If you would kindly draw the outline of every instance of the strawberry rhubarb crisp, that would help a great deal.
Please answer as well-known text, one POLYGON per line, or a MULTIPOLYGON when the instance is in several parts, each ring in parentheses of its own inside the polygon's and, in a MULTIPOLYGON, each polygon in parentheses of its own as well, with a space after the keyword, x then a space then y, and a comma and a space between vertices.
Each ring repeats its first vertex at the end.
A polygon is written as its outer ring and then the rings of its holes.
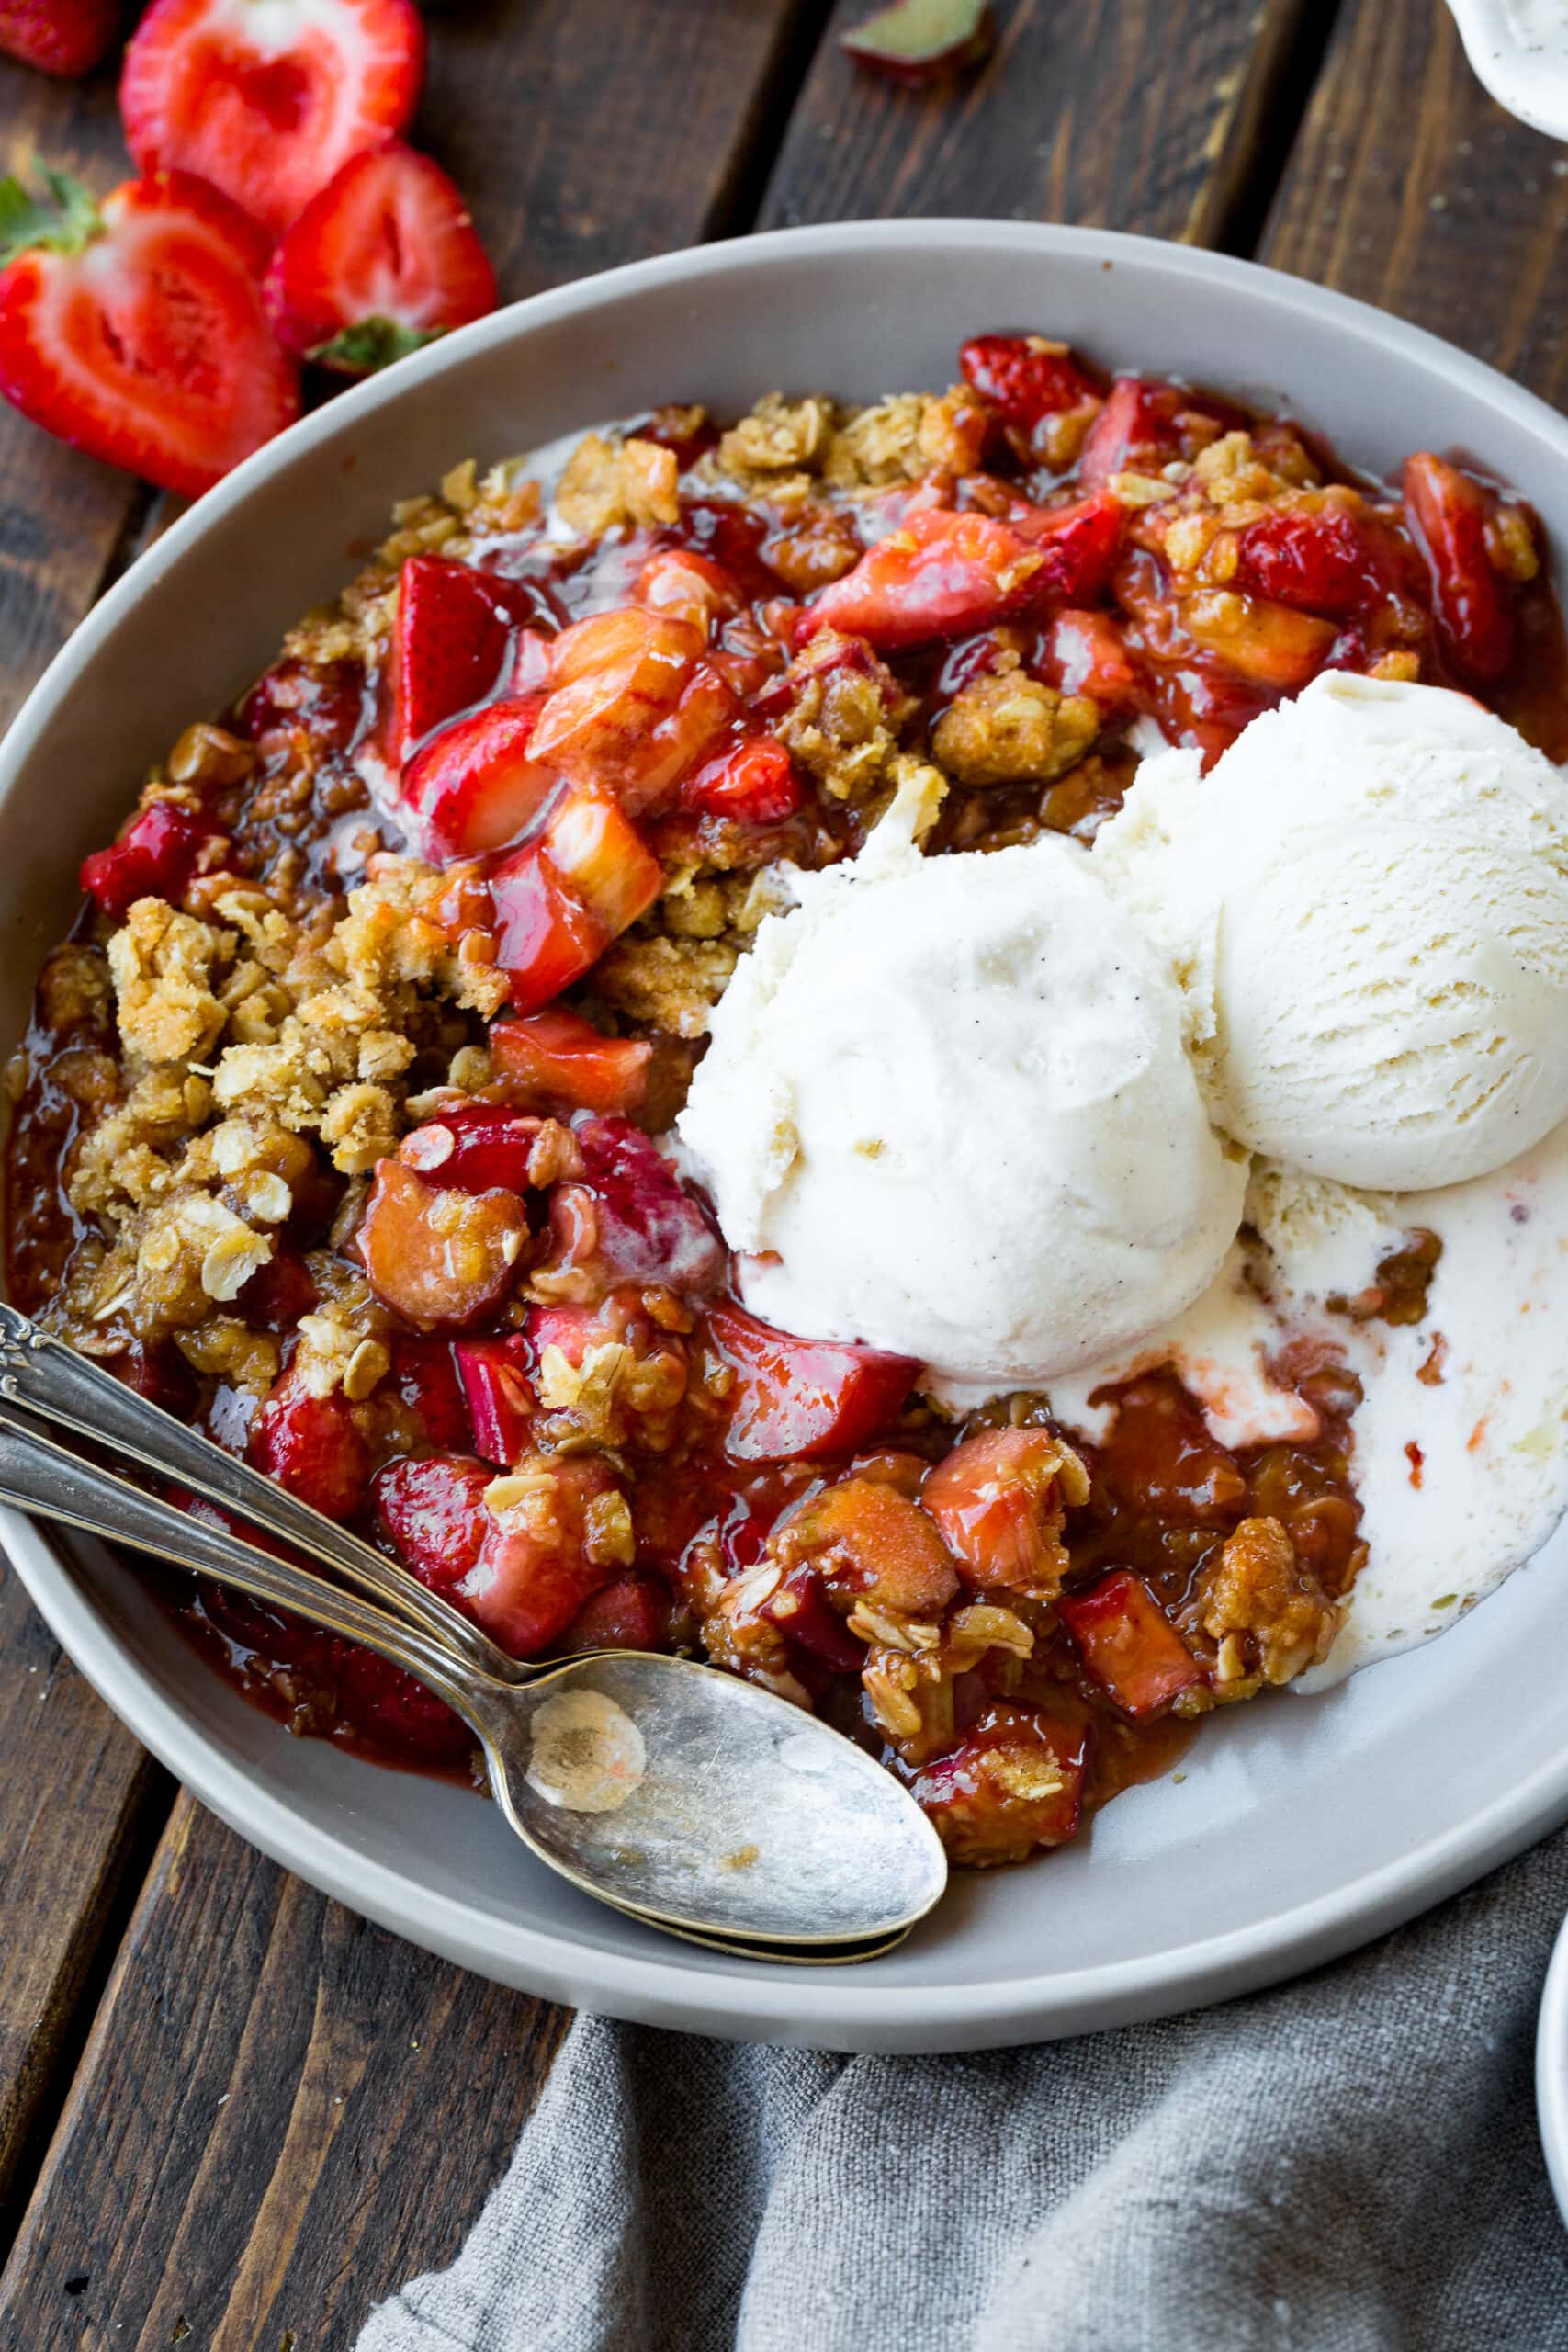
MULTIPOLYGON (((1036 1393, 943 1407, 908 1356, 771 1329, 743 1306, 712 1209, 667 1142, 726 984, 799 875, 853 857, 896 799, 927 858, 1094 834, 1152 741, 1221 753, 1247 722, 1328 669, 1462 687, 1561 759, 1568 749, 1560 630, 1529 510, 1472 474, 1422 453, 1393 490, 1350 478, 1298 427, 1164 380, 1103 378, 1059 344, 997 334, 966 345, 954 388, 846 410, 828 396, 771 397, 729 426, 672 407, 483 474, 468 462, 398 511, 393 536, 335 604, 307 617, 222 723, 189 726, 117 840, 85 860, 84 919, 46 963, 17 1085, 8 1171, 11 1295, 74 1344, 391 1553, 520 1657, 605 1645, 685 1648, 829 1716, 906 1776, 958 1861, 994 1865, 1069 1840, 1096 1804, 1168 1763, 1198 1718, 1323 1660, 1362 1555, 1351 1473, 1355 1376, 1311 1348, 1276 1368, 1298 1404, 1292 1440, 1227 1447, 1171 1366, 1145 1370, 1104 1398, 1094 1443, 1070 1438, 1036 1393)), ((422 1688, 363 1653, 224 1594, 180 1584, 171 1605, 205 1647, 293 1727, 460 1769, 466 1733, 422 1688)), ((1364 1308, 1401 1312, 1429 1271, 1415 1249, 1364 1308)))

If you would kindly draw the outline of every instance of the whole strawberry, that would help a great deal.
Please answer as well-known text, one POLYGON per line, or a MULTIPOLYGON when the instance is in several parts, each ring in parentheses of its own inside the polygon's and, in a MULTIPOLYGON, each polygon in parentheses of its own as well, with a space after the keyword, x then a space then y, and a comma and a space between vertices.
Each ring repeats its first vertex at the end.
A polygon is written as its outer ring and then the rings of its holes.
POLYGON ((85 74, 107 54, 118 33, 121 11, 118 0, 0 0, 0 50, 51 74, 70 78, 85 74))

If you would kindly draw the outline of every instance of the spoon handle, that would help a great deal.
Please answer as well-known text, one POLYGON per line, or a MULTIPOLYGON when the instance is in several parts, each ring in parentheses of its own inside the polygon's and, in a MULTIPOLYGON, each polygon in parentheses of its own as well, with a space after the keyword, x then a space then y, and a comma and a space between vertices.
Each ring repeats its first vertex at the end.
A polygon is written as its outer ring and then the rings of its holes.
POLYGON ((107 1446, 117 1454, 190 1489, 293 1547, 373 1596, 404 1621, 442 1644, 469 1668, 496 1680, 518 1682, 532 1676, 477 1626, 385 1555, 179 1420, 0 1301, 0 1395, 38 1418, 107 1446))
POLYGON ((442 1642, 299 1567, 248 1544, 224 1528, 209 1525, 96 1464, 91 1464, 9 1414, 0 1420, 0 1498, 28 1513, 69 1525, 113 1543, 129 1544, 361 1644, 415 1676, 451 1705, 487 1744, 492 1730, 470 1675, 442 1642))

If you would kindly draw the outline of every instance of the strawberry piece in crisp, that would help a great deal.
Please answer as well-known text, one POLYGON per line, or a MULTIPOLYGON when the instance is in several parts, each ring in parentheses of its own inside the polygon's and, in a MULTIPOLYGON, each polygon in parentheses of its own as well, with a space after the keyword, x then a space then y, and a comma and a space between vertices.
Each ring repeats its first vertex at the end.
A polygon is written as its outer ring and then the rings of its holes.
POLYGON ((1031 605, 1061 603, 1069 605, 1089 605, 1108 587, 1121 546, 1125 518, 1123 510, 1109 493, 1098 492, 1086 499, 1057 507, 1018 511, 1011 517, 1011 528, 1038 553, 1041 564, 1031 587, 1031 605))
POLYGON ((418 1419, 426 1444, 442 1449, 453 1449, 466 1442, 469 1432, 466 1404, 454 1363, 452 1343, 441 1339, 422 1339, 401 1332, 394 1340, 390 1378, 392 1389, 418 1419))
POLYGON ((1403 477, 1406 520, 1428 569, 1433 606, 1444 646, 1463 675, 1476 684, 1494 684, 1508 668, 1514 652, 1515 621, 1507 585, 1488 554, 1486 525, 1495 500, 1461 469, 1431 453, 1419 453, 1407 458, 1403 477))
POLYGON ((118 923, 138 899, 152 896, 179 903, 207 842, 217 837, 217 829, 206 819, 179 801, 157 800, 141 809, 118 842, 87 856, 80 868, 80 885, 107 916, 118 923))
POLYGON ((488 698, 501 682, 511 650, 514 620, 495 582, 471 566, 436 554, 409 557, 400 573, 390 664, 391 711, 389 733, 391 756, 400 763, 434 730, 488 698))
MULTIPOLYGON (((1047 1430, 1006 1428, 984 1432, 962 1442, 931 1471, 920 1490, 919 1503, 935 1522, 967 1582, 980 1589, 995 1586, 1051 1594, 1059 1579, 1063 1560, 1059 1534, 1066 1495, 1061 1483, 1064 1450, 1047 1430)), ((1072 1500, 1085 1500, 1088 1483, 1080 1468, 1073 1481, 1072 1500)))
POLYGON ((536 695, 489 704, 452 721, 425 741, 403 771, 402 796, 432 862, 446 863, 502 848, 522 833, 559 786, 558 775, 534 757, 533 743, 544 698, 536 695))
POLYGON ((961 348, 960 368, 965 380, 1006 422, 1028 432, 1044 416, 1072 409, 1099 397, 1097 387, 1066 348, 1036 336, 989 334, 973 338, 961 348))
POLYGON ((414 111, 424 68, 424 31, 413 0, 268 0, 265 7, 235 6, 231 0, 152 0, 128 45, 119 101, 128 146, 141 171, 177 168, 202 175, 276 239, 351 159, 402 130, 414 111))
POLYGON ((286 1370, 257 1409, 250 1430, 249 1452, 255 1466, 328 1518, 340 1521, 352 1517, 362 1505, 370 1476, 372 1457, 355 1424, 351 1405, 339 1388, 321 1397, 311 1394, 296 1370, 286 1370))
POLYGON ((496 277, 459 190, 434 161, 395 139, 350 159, 284 233, 267 271, 263 295, 279 341, 286 349, 352 376, 371 372, 495 309, 496 277))
POLYGON ((607 946, 657 899, 663 888, 663 870, 612 798, 581 791, 569 794, 553 809, 541 835, 497 864, 488 877, 498 967, 509 974, 513 1005, 520 1013, 536 1012, 590 969, 607 946))
POLYGON ((490 1102, 457 1102, 423 1122, 402 1138, 398 1159, 436 1183, 471 1193, 500 1188, 521 1193, 529 1184, 529 1162, 541 1124, 537 1118, 490 1102))
POLYGON ((725 1244, 703 1207, 648 1136, 622 1117, 585 1119, 575 1130, 583 1167, 583 1180, 595 1199, 599 1250, 622 1277, 637 1282, 654 1282, 688 1295, 700 1295, 720 1281, 728 1259, 725 1244))
POLYGON ((528 1489, 526 1503, 516 1510, 486 1510, 489 1521, 477 1563, 464 1578, 459 1591, 472 1616, 513 1657, 531 1658, 567 1629, 590 1597, 614 1579, 617 1566, 590 1558, 593 1506, 602 1506, 618 1492, 609 1467, 598 1457, 535 1456, 521 1464, 518 1475, 528 1489))
POLYGON ((702 813, 753 824, 778 822, 795 813, 803 800, 802 787, 788 749, 773 735, 749 734, 705 762, 681 785, 681 804, 702 813))
POLYGON ((1066 608, 1044 628, 1030 667, 1041 679, 1066 693, 1089 695, 1105 713, 1119 711, 1134 704, 1139 676, 1114 618, 1101 610, 1066 608))
POLYGON ((253 223, 214 189, 177 171, 122 185, 96 206, 80 185, 56 173, 43 175, 57 209, 31 205, 14 179, 0 186, 0 392, 35 423, 88 453, 185 495, 197 496, 293 419, 299 404, 296 370, 272 339, 256 284, 266 245, 253 223))
POLYGON ((804 641, 828 628, 863 639, 878 651, 896 650, 984 628, 1016 613, 1033 598, 1043 555, 1009 525, 979 513, 956 514, 940 510, 917 512, 864 554, 852 571, 824 589, 804 613, 801 633, 804 641))
POLYGON ((374 1479, 373 1495, 378 1518, 404 1561, 420 1581, 470 1615, 459 1588, 477 1564, 489 1521, 482 1498, 494 1475, 491 1467, 466 1455, 440 1454, 418 1460, 404 1456, 383 1468, 374 1479))
POLYGON ((935 1825, 953 1860, 978 1867, 1021 1860, 1032 1849, 1066 1844, 1075 1836, 1080 1818, 1090 1736, 1088 1724, 1049 1715, 1038 1710, 999 1702, 986 1709, 956 1748, 922 1769, 912 1782, 912 1794, 935 1825))
POLYGON ((45 73, 70 79, 85 74, 107 53, 118 31, 121 14, 120 0, 0 0, 0 50, 45 73))
POLYGON ((636 1570, 616 1578, 591 1598, 558 1639, 558 1647, 563 1656, 602 1649, 660 1651, 669 1648, 670 1593, 660 1578, 646 1570, 636 1570))

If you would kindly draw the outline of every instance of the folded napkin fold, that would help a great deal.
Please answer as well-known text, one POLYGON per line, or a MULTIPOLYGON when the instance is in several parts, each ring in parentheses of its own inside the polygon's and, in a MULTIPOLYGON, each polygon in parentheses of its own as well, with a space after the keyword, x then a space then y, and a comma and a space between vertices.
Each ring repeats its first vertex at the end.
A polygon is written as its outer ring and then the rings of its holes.
MULTIPOLYGON (((1145 2027, 969 2057, 863 2057, 740 2046, 579 2017, 511 2165, 451 2270, 417 2279, 370 2317, 356 2352, 1551 2352, 1568 2346, 1568 2246, 1538 2149, 1532 2077, 1536 2003, 1568 1894, 1568 1832, 1562 1832, 1445 1907, 1345 1961, 1277 1990, 1145 2027)), ((1048 1870, 1041 1870, 1043 1929, 1048 1929, 1048 1870)))

